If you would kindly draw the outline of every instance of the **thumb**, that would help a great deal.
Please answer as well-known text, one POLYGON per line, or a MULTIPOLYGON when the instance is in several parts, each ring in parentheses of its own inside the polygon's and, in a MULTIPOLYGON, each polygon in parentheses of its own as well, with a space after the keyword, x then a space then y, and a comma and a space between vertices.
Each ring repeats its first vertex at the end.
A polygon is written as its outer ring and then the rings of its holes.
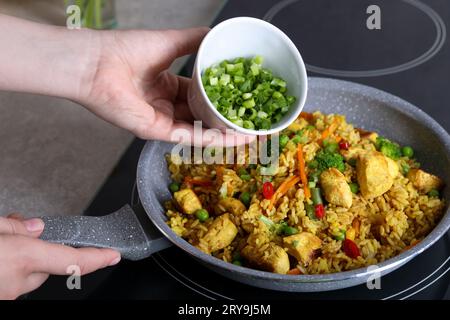
POLYGON ((10 218, 0 217, 0 234, 19 235, 23 235, 27 236, 38 237, 42 232, 44 228, 44 223, 41 219, 35 218, 24 220, 20 220, 16 218, 10 218))
POLYGON ((180 29, 175 29, 165 30, 161 31, 164 37, 167 41, 170 47, 169 50, 173 50, 174 57, 179 57, 190 54, 196 52, 201 42, 206 35, 210 29, 206 27, 196 27, 198 28, 180 29))

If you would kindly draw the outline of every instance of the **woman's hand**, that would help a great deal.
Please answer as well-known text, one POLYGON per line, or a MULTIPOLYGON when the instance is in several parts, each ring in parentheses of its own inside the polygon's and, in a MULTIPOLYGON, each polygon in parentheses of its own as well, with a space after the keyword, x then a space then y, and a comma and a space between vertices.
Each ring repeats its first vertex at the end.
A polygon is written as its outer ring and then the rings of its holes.
MULTIPOLYGON (((193 118, 187 103, 187 93, 190 79, 174 75, 167 70, 175 59, 196 52, 203 38, 209 30, 208 28, 192 28, 194 29, 154 31, 111 31, 98 33, 100 46, 98 60, 86 87, 81 91, 87 93, 79 101, 93 112, 102 118, 116 125, 132 132, 137 136, 144 139, 154 139, 170 141, 175 140, 174 130, 182 129, 189 133, 189 139, 193 139, 193 118)), ((221 140, 227 145, 244 142, 242 135, 230 135, 227 140, 221 140), (240 139, 234 142, 235 138, 240 139)))
POLYGON ((0 299, 14 299, 21 295, 37 288, 44 283, 50 274, 71 276, 68 266, 78 266, 82 276, 83 275, 105 267, 117 264, 120 260, 120 254, 113 250, 88 248, 76 249, 57 244, 49 243, 38 239, 44 227, 43 221, 39 219, 23 220, 15 215, 7 218, 0 217, 0 299))
MULTIPOLYGON (((167 69, 176 58, 196 52, 201 41, 208 31, 208 27, 179 30, 143 30, 119 31, 69 30, 65 28, 37 24, 0 14, 0 43, 9 43, 0 52, 0 90, 20 91, 51 95, 67 98, 78 102, 100 117, 113 124, 128 130, 143 139, 155 139, 178 142, 179 137, 173 134, 176 129, 181 129, 189 136, 184 140, 193 141, 193 119, 187 104, 187 89, 191 80, 171 74, 167 69)), ((219 135, 219 142, 228 145, 240 144, 251 141, 249 137, 237 134, 219 135)), ((208 137, 203 136, 202 144, 209 144, 208 137)))

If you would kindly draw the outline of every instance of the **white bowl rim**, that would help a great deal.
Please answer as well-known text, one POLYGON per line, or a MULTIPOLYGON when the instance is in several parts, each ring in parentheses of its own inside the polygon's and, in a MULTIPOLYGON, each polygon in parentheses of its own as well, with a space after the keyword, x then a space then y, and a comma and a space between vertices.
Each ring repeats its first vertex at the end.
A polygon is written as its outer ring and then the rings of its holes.
POLYGON ((306 102, 308 87, 308 81, 306 67, 301 55, 296 46, 288 36, 281 30, 272 24, 263 20, 251 17, 243 16, 240 17, 230 18, 219 23, 210 30, 201 43, 197 53, 197 57, 193 72, 197 75, 197 81, 203 98, 209 107, 217 117, 229 127, 241 133, 251 135, 267 135, 276 133, 281 131, 287 127, 299 116, 306 102), (268 130, 254 130, 241 127, 235 124, 223 116, 210 101, 206 93, 201 80, 201 73, 199 61, 201 58, 204 50, 205 44, 217 31, 233 23, 241 22, 244 21, 249 21, 262 25, 270 29, 275 33, 279 35, 288 46, 295 58, 297 63, 301 68, 300 76, 302 84, 300 97, 297 97, 296 104, 290 107, 296 109, 286 120, 284 126, 276 122, 276 126, 272 127, 268 130))

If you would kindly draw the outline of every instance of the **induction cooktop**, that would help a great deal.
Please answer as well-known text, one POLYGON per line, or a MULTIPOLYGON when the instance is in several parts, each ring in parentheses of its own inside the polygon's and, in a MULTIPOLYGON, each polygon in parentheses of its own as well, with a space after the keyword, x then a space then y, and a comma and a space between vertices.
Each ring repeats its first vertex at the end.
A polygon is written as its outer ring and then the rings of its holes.
MULTIPOLYGON (((309 75, 344 79, 369 85, 387 91, 413 103, 433 117, 449 132, 450 126, 450 111, 447 106, 450 96, 450 50, 445 20, 450 22, 450 2, 445 0, 420 1, 416 0, 347 0, 343 1, 325 0, 229 0, 213 24, 235 16, 251 16, 267 20, 283 30, 296 44, 305 61, 309 75)), ((381 278, 380 286, 361 285, 344 289, 319 293, 286 293, 256 288, 226 279, 204 267, 181 250, 175 247, 167 249, 145 260, 136 262, 124 261, 118 266, 84 277, 82 290, 66 290, 65 278, 53 277, 41 288, 25 297, 30 299, 57 298, 191 299, 420 299, 450 299, 450 232, 443 238, 419 256, 399 269, 381 278)), ((114 211, 127 202, 137 210, 142 210, 135 187, 135 172, 139 154, 145 142, 135 139, 85 213, 95 215, 114 211)), ((183 75, 191 75, 192 58, 182 71, 183 75)))

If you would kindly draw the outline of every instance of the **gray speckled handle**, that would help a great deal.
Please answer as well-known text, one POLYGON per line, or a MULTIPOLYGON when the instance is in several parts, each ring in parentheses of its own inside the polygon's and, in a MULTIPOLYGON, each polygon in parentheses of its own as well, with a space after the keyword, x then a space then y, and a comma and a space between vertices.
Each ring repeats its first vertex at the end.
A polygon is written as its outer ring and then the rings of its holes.
POLYGON ((150 222, 145 223, 145 229, 130 206, 126 205, 117 211, 108 215, 99 217, 91 216, 70 216, 42 217, 45 223, 45 228, 40 238, 47 241, 69 245, 75 247, 87 247, 110 248, 119 251, 124 259, 135 260, 140 260, 149 256, 153 253, 169 247, 171 244, 150 222))

